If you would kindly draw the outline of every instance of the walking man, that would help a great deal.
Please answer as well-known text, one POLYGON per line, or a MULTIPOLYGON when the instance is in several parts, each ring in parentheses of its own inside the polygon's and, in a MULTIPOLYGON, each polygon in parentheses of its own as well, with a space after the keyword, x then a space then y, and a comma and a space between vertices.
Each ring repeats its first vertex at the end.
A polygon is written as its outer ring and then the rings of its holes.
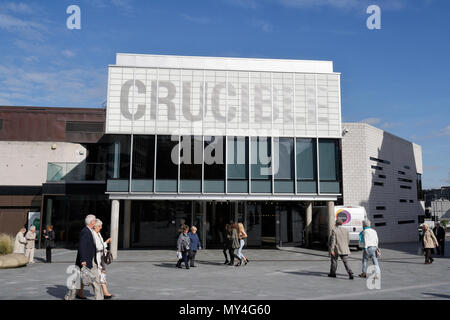
POLYGON ((29 263, 35 263, 34 258, 35 248, 36 232, 36 228, 33 224, 25 236, 26 242, 26 250, 25 255, 28 259, 29 263))
POLYGON ((439 254, 444 257, 445 241, 446 233, 444 229, 440 224, 439 222, 436 222, 436 226, 433 229, 433 233, 434 233, 439 245, 436 249, 438 255, 439 254))
POLYGON ((329 252, 331 256, 331 263, 330 272, 327 276, 335 278, 336 274, 338 258, 341 257, 345 267, 350 279, 354 279, 352 271, 348 263, 348 256, 350 255, 349 242, 349 231, 342 227, 342 221, 338 219, 336 222, 336 227, 332 231, 330 236, 329 245, 329 252))
MULTIPOLYGON (((92 286, 94 291, 95 299, 98 300, 103 300, 104 298, 103 291, 100 283, 100 279, 98 271, 98 266, 101 262, 97 260, 96 249, 96 245, 94 239, 95 234, 94 227, 96 223, 96 217, 93 215, 88 215, 85 219, 85 226, 80 233, 80 237, 78 251, 76 260, 76 264, 80 269, 83 267, 89 268, 92 274, 96 275, 95 281, 92 282, 92 286)), ((76 298, 81 299, 88 299, 84 296, 83 291, 84 286, 82 282, 76 298)))
POLYGON ((368 260, 371 258, 376 271, 376 278, 379 279, 380 277, 380 269, 377 257, 378 247, 378 238, 377 233, 371 226, 370 220, 363 220, 363 230, 360 235, 360 239, 364 246, 362 265, 362 273, 359 275, 362 279, 367 277, 366 271, 367 273, 367 268, 368 260))

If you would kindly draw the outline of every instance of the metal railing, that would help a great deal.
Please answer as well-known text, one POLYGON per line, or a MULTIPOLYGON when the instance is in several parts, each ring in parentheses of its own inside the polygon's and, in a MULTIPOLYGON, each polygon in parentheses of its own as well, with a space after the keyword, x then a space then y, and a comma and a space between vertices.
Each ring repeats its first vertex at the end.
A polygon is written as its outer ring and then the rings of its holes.
POLYGON ((99 181, 106 180, 106 163, 90 163, 82 162, 78 163, 74 162, 49 162, 47 168, 47 182, 55 182, 64 181, 68 182, 89 181, 99 181))

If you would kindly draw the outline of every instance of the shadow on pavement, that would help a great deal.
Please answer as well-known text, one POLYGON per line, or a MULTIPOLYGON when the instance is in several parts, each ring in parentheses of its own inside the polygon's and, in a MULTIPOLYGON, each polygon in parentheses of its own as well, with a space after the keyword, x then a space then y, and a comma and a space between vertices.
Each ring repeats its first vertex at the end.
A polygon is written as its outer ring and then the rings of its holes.
POLYGON ((56 285, 52 287, 47 287, 47 293, 52 296, 61 299, 63 299, 68 290, 66 286, 56 285))
MULTIPOLYGON (((154 266, 167 268, 174 269, 174 270, 177 269, 176 266, 176 261, 172 263, 166 263, 154 264, 154 266)), ((184 267, 184 263, 182 263, 183 268, 184 267)))
MULTIPOLYGON (((284 273, 297 275, 312 276, 323 277, 327 277, 328 279, 328 273, 326 272, 308 271, 278 271, 284 273)), ((346 275, 341 275, 344 276, 348 276, 346 275)), ((338 275, 340 275, 339 273, 338 275)))
POLYGON ((436 297, 446 299, 450 299, 450 295, 445 294, 429 293, 422 293, 422 295, 427 295, 436 297))

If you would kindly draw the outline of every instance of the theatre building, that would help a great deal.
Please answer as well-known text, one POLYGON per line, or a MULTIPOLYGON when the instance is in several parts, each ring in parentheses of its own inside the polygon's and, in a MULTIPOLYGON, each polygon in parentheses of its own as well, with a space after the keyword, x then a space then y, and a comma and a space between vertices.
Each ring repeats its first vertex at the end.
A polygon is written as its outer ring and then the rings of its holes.
MULTIPOLYGON (((109 65, 107 102, 101 135, 95 142, 82 140, 86 135, 73 136, 74 152, 81 159, 49 164, 41 195, 41 220, 43 225, 53 223, 57 229, 66 231, 60 240, 68 245, 75 243, 84 214, 95 213, 105 222, 106 231, 113 237, 112 248, 174 247, 181 219, 196 227, 205 248, 223 247, 223 230, 229 221, 242 221, 247 228, 249 247, 271 247, 302 244, 313 241, 327 232, 330 220, 334 220, 334 204, 342 200, 340 74, 333 71, 332 61, 316 61, 118 54, 115 65, 109 65)), ((91 121, 66 119, 65 128, 86 133, 99 128, 91 121)))

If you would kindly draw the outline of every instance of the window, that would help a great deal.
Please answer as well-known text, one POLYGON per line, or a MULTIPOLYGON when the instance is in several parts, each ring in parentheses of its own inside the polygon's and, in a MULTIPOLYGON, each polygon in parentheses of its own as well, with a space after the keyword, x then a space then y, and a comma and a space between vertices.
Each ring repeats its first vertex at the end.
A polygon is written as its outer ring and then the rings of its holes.
POLYGON ((379 170, 383 170, 383 168, 379 166, 371 165, 371 168, 374 169, 379 170))
POLYGON ((235 193, 248 193, 248 182, 249 174, 248 170, 249 156, 249 143, 247 137, 228 137, 227 144, 227 166, 228 192, 235 193))
POLYGON ((379 178, 386 179, 386 176, 384 175, 378 175, 379 178))
POLYGON ((157 140, 156 175, 156 192, 177 192, 178 168, 179 141, 178 136, 173 142, 171 135, 158 135, 157 140))
POLYGON ((390 161, 384 160, 378 158, 370 157, 370 160, 382 163, 388 164, 392 163, 390 161))
POLYGON ((406 199, 400 199, 399 202, 404 203, 408 202, 407 201, 406 199))
POLYGON ((204 136, 204 191, 211 193, 224 193, 225 191, 225 138, 222 136, 204 136))
POLYGON ((410 203, 414 203, 414 200, 409 200, 410 203))
POLYGON ((340 193, 340 163, 339 158, 340 154, 338 141, 334 140, 322 139, 319 142, 319 161, 320 183, 320 193, 340 193))
POLYGON ((401 221, 398 221, 398 224, 408 224, 415 223, 415 220, 405 220, 401 221))
POLYGON ((66 132, 77 132, 98 133, 103 133, 104 128, 104 124, 103 122, 99 122, 77 121, 66 121, 66 132))
POLYGON ((153 191, 154 169, 155 136, 151 135, 135 135, 133 138, 133 160, 132 177, 133 179, 131 189, 132 187, 132 191, 141 192, 149 191, 148 192, 153 191))
POLYGON ((418 201, 422 201, 424 200, 422 188, 422 183, 421 179, 422 175, 418 173, 417 174, 417 178, 416 182, 417 188, 417 199, 418 201))
POLYGON ((374 182, 374 185, 377 186, 384 186, 384 183, 382 182, 374 182))
POLYGON ((384 206, 376 206, 376 210, 386 210, 386 207, 384 206))
POLYGON ((409 170, 410 168, 410 166, 405 165, 404 168, 409 170))
POLYGON ((398 174, 404 175, 407 174, 403 171, 400 171, 399 169, 398 174))
POLYGON ((251 140, 251 192, 260 193, 268 193, 272 192, 271 181, 272 176, 271 145, 271 139, 266 137, 252 137, 251 140))
POLYGON ((317 193, 316 160, 316 139, 302 139, 296 138, 296 149, 297 171, 297 193, 317 193))
POLYGON ((411 189, 411 186, 400 185, 400 188, 405 189, 411 189))
POLYGON ((181 136, 181 143, 182 147, 180 151, 180 192, 194 192, 201 193, 202 166, 202 154, 203 150, 202 145, 202 136, 181 136))
POLYGON ((113 135, 115 136, 110 136, 113 141, 109 146, 108 154, 107 187, 107 191, 111 192, 128 191, 129 189, 130 163, 131 135, 113 135))
POLYGON ((0 130, 2 130, 3 126, 3 119, 0 119, 0 130))
POLYGON ((375 223, 376 228, 377 227, 386 226, 386 223, 385 222, 381 222, 379 223, 375 223))
POLYGON ((404 182, 408 182, 410 183, 414 182, 410 179, 398 178, 398 181, 404 182))
POLYGON ((294 138, 274 138, 274 153, 278 151, 278 156, 274 156, 274 191, 277 193, 294 193, 294 177, 295 173, 294 168, 294 138))
POLYGON ((381 214, 377 214, 372 216, 376 219, 382 218, 385 216, 381 214))

